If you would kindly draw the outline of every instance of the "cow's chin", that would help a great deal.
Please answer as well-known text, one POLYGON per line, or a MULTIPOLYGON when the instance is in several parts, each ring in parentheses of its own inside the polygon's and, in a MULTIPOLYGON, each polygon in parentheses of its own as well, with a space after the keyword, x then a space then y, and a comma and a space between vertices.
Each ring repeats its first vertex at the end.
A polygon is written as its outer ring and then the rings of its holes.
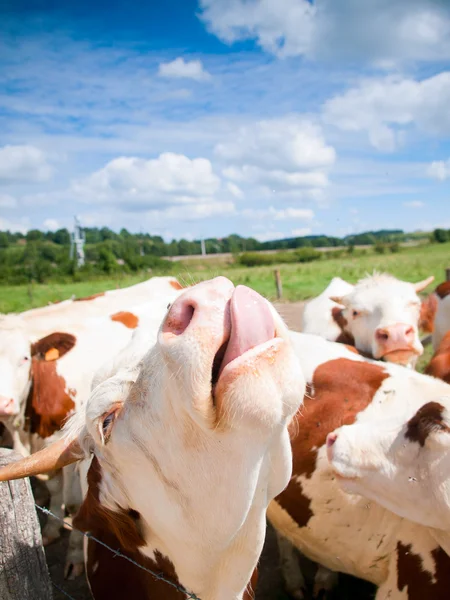
POLYGON ((261 385, 267 379, 275 380, 281 392, 283 388, 282 364, 288 350, 288 343, 282 338, 276 337, 247 351, 233 360, 224 367, 214 388, 213 393, 217 410, 222 414, 228 409, 233 413, 233 408, 227 405, 232 401, 231 398, 239 398, 239 404, 252 403, 254 409, 258 409, 258 404, 264 404, 268 402, 261 397, 261 385), (257 388, 258 394, 253 393, 257 388))
POLYGON ((380 358, 381 360, 404 366, 408 366, 415 361, 418 357, 418 352, 414 349, 408 348, 410 349, 402 349, 394 350, 390 352, 383 354, 380 358))

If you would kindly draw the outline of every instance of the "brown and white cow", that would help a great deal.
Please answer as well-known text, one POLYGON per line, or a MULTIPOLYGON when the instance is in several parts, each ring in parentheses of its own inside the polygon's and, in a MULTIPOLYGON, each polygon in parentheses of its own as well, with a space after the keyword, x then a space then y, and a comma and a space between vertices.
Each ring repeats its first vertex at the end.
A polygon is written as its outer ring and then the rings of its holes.
POLYGON ((432 334, 432 341, 435 352, 439 347, 445 335, 450 329, 450 281, 446 281, 437 286, 435 293, 437 300, 437 306, 435 320, 434 330, 432 334))
MULTIPOLYGON (((443 382, 395 365, 370 361, 350 351, 342 345, 330 343, 315 336, 291 334, 307 383, 307 393, 291 429, 293 457, 293 473, 289 485, 269 506, 268 517, 279 533, 284 535, 306 556, 332 570, 350 574, 378 585, 377 600, 421 600, 425 598, 447 599, 450 582, 450 559, 433 536, 429 527, 409 522, 376 503, 342 490, 335 472, 327 461, 326 437, 337 428, 354 423, 364 423, 367 430, 377 427, 377 416, 381 421, 385 416, 388 427, 390 408, 394 403, 406 416, 413 406, 450 393, 450 387, 443 382)), ((301 580, 295 574, 287 574, 287 582, 299 598, 302 591, 294 586, 301 580)))
POLYGON ((431 533, 446 551, 450 553, 450 395, 447 389, 447 395, 437 397, 433 400, 415 395, 405 406, 401 398, 393 398, 387 411, 374 411, 369 422, 364 419, 338 429, 328 436, 328 457, 343 489, 351 493, 365 496, 404 518, 430 528, 431 533))
MULTIPOLYGON (((165 313, 168 298, 140 305, 131 311, 120 311, 109 316, 88 318, 77 324, 70 324, 30 343, 26 329, 17 327, 17 317, 5 318, 2 340, 4 344, 9 338, 5 323, 10 323, 12 328, 11 339, 8 352, 4 352, 1 373, 4 383, 10 378, 16 385, 18 392, 4 408, 1 418, 13 437, 16 449, 23 448, 23 454, 35 452, 51 444, 62 435, 61 429, 68 417, 86 401, 90 394, 92 382, 95 372, 127 345, 140 320, 145 320, 148 341, 155 337, 165 313), (18 363, 22 381, 14 380, 14 367, 18 363)), ((59 517, 63 516, 63 504, 70 513, 77 511, 82 499, 77 476, 70 467, 63 472, 57 472, 46 482, 50 495, 50 510, 59 517)), ((82 539, 72 531, 65 572, 67 576, 76 577, 82 570, 82 539)), ((61 521, 49 518, 43 532, 44 544, 50 543, 60 536, 61 521)))
POLYGON ((423 299, 421 303, 420 313, 419 320, 419 329, 424 333, 431 334, 434 330, 434 324, 438 303, 437 295, 433 292, 423 299))
MULTIPOLYGON (((299 406, 306 386, 286 328, 268 302, 247 287, 235 287, 224 277, 193 286, 174 302, 159 331, 158 340, 134 370, 123 369, 96 387, 86 406, 69 425, 68 438, 35 457, 25 459, 0 471, 2 481, 59 466, 93 453, 87 497, 75 523, 114 548, 121 547, 131 558, 186 588, 204 600, 241 600, 257 563, 265 537, 267 505, 289 482, 292 460, 287 425, 299 406)), ((135 599, 183 599, 186 595, 142 572, 89 539, 87 553, 87 574, 95 600, 129 597, 135 599)))
POLYGON ((417 359, 424 351, 419 338, 418 327, 421 302, 417 294, 424 289, 434 280, 433 276, 421 282, 413 284, 399 280, 389 274, 375 274, 359 281, 349 294, 338 296, 331 296, 332 300, 341 305, 342 311, 333 313, 342 330, 342 336, 336 340, 352 344, 361 352, 377 360, 383 360, 413 367, 417 359))

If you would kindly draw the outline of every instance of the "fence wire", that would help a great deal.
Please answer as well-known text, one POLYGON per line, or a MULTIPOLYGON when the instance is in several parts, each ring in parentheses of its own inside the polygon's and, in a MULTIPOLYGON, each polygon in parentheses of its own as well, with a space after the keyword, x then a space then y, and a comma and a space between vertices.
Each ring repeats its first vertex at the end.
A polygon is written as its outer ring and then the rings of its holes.
MULTIPOLYGON (((115 549, 111 547, 91 534, 90 533, 86 533, 74 527, 69 523, 46 508, 40 506, 35 503, 36 508, 48 516, 50 516, 63 524, 70 529, 78 532, 88 539, 93 540, 97 543, 106 548, 115 556, 122 558, 154 577, 154 578, 167 584, 183 594, 188 598, 195 600, 201 600, 199 597, 182 586, 168 579, 163 575, 145 567, 124 554, 122 553, 120 549, 115 549)), ((68 594, 53 582, 51 583, 69 598, 74 599, 68 594)))

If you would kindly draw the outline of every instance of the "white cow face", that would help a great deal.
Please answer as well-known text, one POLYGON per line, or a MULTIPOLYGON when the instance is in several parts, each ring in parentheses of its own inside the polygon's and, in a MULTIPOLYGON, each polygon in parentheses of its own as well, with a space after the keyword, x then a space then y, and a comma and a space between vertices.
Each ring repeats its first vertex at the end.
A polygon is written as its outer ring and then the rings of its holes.
POLYGON ((6 323, 1 325, 0 334, 0 421, 8 421, 18 415, 28 395, 30 380, 31 359, 30 342, 27 337, 23 328, 18 326, 18 321, 14 320, 16 326, 9 320, 11 327, 6 327, 6 323))
POLYGON ((156 547, 174 562, 180 581, 198 592, 212 587, 209 578, 216 576, 219 562, 233 584, 220 597, 238 597, 249 579, 261 551, 265 532, 265 510, 270 500, 285 488, 291 473, 291 453, 287 425, 299 406, 305 387, 299 365, 291 347, 287 330, 270 304, 255 292, 243 286, 235 288, 228 279, 220 277, 192 287, 174 301, 160 329, 157 343, 142 360, 135 373, 121 372, 95 389, 87 405, 85 434, 87 443, 93 444, 103 472, 100 501, 112 510, 132 508, 141 515, 144 531, 156 546, 143 551, 151 554, 156 547), (227 553, 240 559, 239 569, 227 564, 227 553))
POLYGON ((440 529, 450 529, 450 397, 443 397, 435 401, 425 403, 414 412, 409 411, 409 418, 405 418, 405 413, 383 418, 372 418, 366 423, 357 423, 338 429, 329 435, 327 441, 327 452, 330 463, 343 489, 350 493, 357 493, 375 501, 400 516, 424 525, 440 529))
POLYGON ((415 284, 400 281, 389 275, 374 275, 358 282, 351 293, 342 297, 332 299, 343 306, 343 316, 346 321, 345 329, 354 339, 356 348, 376 359, 380 359, 405 365, 414 366, 418 356, 423 353, 423 347, 419 340, 418 325, 420 313, 420 300, 417 293, 426 287, 434 278, 415 284))

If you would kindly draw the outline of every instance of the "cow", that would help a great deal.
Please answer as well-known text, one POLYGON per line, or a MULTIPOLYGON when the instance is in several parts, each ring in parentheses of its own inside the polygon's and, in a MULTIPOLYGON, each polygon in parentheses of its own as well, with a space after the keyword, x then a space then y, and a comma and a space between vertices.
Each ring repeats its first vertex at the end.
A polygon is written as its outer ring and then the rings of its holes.
MULTIPOLYGON (((147 332, 156 332, 165 313, 168 297, 143 304, 129 311, 120 311, 106 317, 89 317, 76 324, 69 324, 31 342, 26 334, 26 330, 21 331, 14 316, 7 320, 12 326, 11 342, 3 358, 2 372, 4 384, 9 376, 18 391, 3 408, 2 420, 13 437, 15 448, 23 448, 23 454, 32 453, 50 444, 61 436, 61 429, 66 419, 88 399, 91 389, 91 382, 96 371, 126 346, 142 318, 147 323, 147 332), (22 381, 18 381, 13 367, 19 364, 22 381), (7 360, 10 368, 4 367, 7 360), (149 320, 154 324, 150 328, 149 320)), ((63 504, 71 514, 78 509, 81 499, 77 478, 72 469, 68 468, 63 472, 55 472, 46 482, 50 495, 50 509, 58 517, 63 517, 63 504)), ((74 578, 83 571, 82 539, 72 532, 65 570, 66 577, 74 578)), ((61 522, 49 517, 42 533, 45 546, 60 537, 61 522)), ((2 342, 8 342, 7 330, 4 322, 2 342)), ((180 293, 173 290, 173 297, 180 293)))
MULTIPOLYGON (((29 386, 31 357, 30 348, 35 341, 57 331, 65 331, 69 327, 81 323, 90 317, 103 316, 122 311, 133 310, 137 304, 155 302, 155 307, 164 306, 181 292, 181 287, 175 278, 167 277, 157 277, 128 288, 106 292, 102 295, 81 302, 69 301, 52 306, 35 309, 16 315, 3 315, 0 319, 0 421, 16 419, 20 411, 19 399, 25 395, 29 386)), ((18 451, 25 452, 16 439, 15 446, 18 451)))
POLYGON ((374 274, 358 282, 348 294, 339 296, 335 295, 330 298, 342 307, 340 311, 334 311, 334 318, 342 329, 342 335, 336 340, 354 345, 360 351, 372 358, 414 367, 418 357, 424 352, 418 333, 418 325, 420 313, 420 300, 417 294, 423 290, 434 280, 433 276, 423 281, 413 284, 399 280, 389 274, 374 274))
POLYGON ((446 281, 436 287, 435 294, 437 298, 437 306, 435 318, 434 330, 432 334, 432 342, 434 350, 437 351, 445 335, 450 329, 450 281, 446 281))
MULTIPOLYGON (((255 292, 243 286, 234 287, 228 279, 221 277, 192 287, 175 300, 161 326, 156 343, 132 370, 125 366, 97 386, 83 409, 67 425, 66 438, 38 454, 1 469, 0 480, 22 477, 64 465, 91 455, 86 498, 74 523, 100 540, 175 584, 205 600, 250 599, 246 589, 257 563, 265 537, 267 504, 288 484, 292 462, 287 425, 297 410, 305 390, 305 383, 285 325, 269 303, 255 292)), ((91 539, 87 540, 87 577, 95 600, 130 597, 137 600, 186 598, 186 594, 128 563, 91 539)))
POLYGON ((339 323, 339 317, 342 307, 331 299, 332 296, 339 297, 347 295, 353 290, 354 286, 339 277, 334 277, 324 291, 319 295, 306 303, 303 310, 301 331, 304 333, 318 335, 330 341, 336 341, 342 334, 342 324, 339 323))
MULTIPOLYGON (((351 351, 343 345, 326 341, 316 336, 291 333, 295 350, 307 382, 307 392, 302 406, 290 427, 293 458, 293 471, 289 486, 269 505, 268 518, 279 534, 284 536, 307 557, 331 570, 350 574, 373 583, 378 587, 377 600, 421 600, 425 598, 447 599, 450 582, 450 559, 435 538, 429 528, 406 520, 376 503, 361 497, 348 494, 340 488, 339 478, 327 459, 327 436, 339 427, 357 422, 366 424, 367 429, 376 427, 374 416, 385 417, 388 428, 390 406, 394 402, 406 412, 417 402, 425 403, 443 395, 450 395, 450 385, 398 365, 369 360, 351 351)), ((303 597, 302 580, 297 572, 285 573, 287 586, 296 598, 303 597)))
POLYGON ((328 436, 328 458, 342 488, 348 492, 366 497, 402 517, 430 529, 431 533, 449 555, 450 550, 450 395, 447 389, 447 394, 430 399, 419 395, 412 397, 406 406, 399 397, 393 398, 386 412, 374 411, 369 420, 363 419, 337 429, 328 436))
POLYGON ((450 329, 444 336, 441 341, 429 364, 426 367, 424 372, 429 375, 450 383, 450 329))

